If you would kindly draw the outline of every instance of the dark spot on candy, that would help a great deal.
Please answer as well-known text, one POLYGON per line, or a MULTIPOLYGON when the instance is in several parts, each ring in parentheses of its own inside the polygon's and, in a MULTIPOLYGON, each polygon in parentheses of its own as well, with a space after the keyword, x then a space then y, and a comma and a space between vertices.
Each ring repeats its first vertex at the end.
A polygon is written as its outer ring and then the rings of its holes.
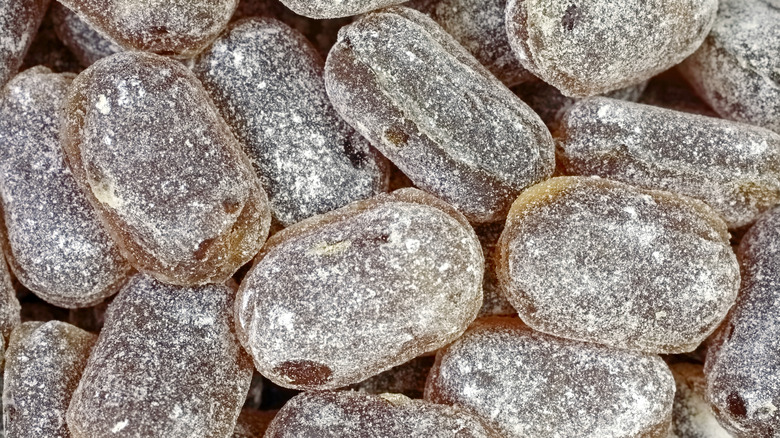
POLYGON ((744 401, 740 395, 736 392, 731 392, 726 399, 728 412, 735 417, 742 418, 747 415, 747 409, 744 401))
POLYGON ((150 29, 149 32, 154 35, 167 35, 169 32, 166 26, 158 26, 150 29))
POLYGON ((200 243, 197 249, 193 254, 196 260, 203 260, 205 257, 208 250, 214 243, 215 239, 206 239, 200 243))
POLYGON ((240 208, 241 204, 238 200, 229 198, 223 201, 222 204, 224 211, 229 214, 233 214, 237 212, 240 208))
POLYGON ((322 385, 328 382, 332 375, 332 370, 327 366, 312 361, 304 360, 286 361, 273 369, 273 372, 280 375, 294 385, 322 385))
POLYGON ((409 135, 400 127, 394 125, 387 129, 384 134, 385 139, 389 142, 396 147, 400 148, 404 146, 409 139, 409 135))
POLYGON ((572 31, 575 27, 578 21, 581 17, 581 12, 579 8, 575 5, 570 5, 567 9, 563 16, 561 20, 563 27, 566 31, 572 31))

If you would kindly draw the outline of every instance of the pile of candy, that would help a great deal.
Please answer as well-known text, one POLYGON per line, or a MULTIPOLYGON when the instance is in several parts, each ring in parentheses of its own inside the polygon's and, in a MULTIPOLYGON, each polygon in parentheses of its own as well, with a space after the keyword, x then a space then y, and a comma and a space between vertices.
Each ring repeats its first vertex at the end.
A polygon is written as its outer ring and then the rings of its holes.
POLYGON ((161 438, 353 437, 658 438, 780 437, 780 177, 780 0, 300 0, 0 0, 0 239, 5 259, 0 261, 0 340, 4 436, 46 438, 156 437, 161 438))

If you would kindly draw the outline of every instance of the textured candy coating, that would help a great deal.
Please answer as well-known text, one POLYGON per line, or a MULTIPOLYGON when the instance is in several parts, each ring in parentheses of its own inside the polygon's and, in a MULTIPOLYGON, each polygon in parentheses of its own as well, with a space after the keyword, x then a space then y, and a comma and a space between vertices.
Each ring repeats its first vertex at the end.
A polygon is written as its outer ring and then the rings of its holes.
POLYGON ((66 323, 58 321, 44 322, 25 322, 13 332, 6 355, 3 395, 4 404, 3 408, 5 432, 7 438, 26 437, 71 438, 65 419, 67 409, 97 336, 66 323))
POLYGON ((302 221, 274 235, 256 258, 253 268, 241 284, 236 305, 239 339, 252 356, 259 372, 281 386, 302 389, 329 389, 355 383, 447 344, 459 336, 476 316, 482 301, 483 259, 477 238, 465 218, 445 203, 416 189, 403 189, 351 204, 341 209, 302 221))
POLYGON ((672 428, 669 438, 732 438, 731 434, 722 428, 716 419, 709 404, 705 398, 705 390, 706 384, 701 364, 682 362, 670 366, 675 381, 676 389, 672 414, 672 428))
POLYGON ((197 59, 193 70, 213 98, 225 119, 243 144, 268 195, 272 214, 285 227, 311 216, 333 210, 354 201, 368 198, 387 190, 388 168, 384 158, 338 116, 328 99, 322 77, 323 62, 309 42, 300 34, 281 22, 270 18, 255 18, 238 22, 197 59))
POLYGON ((523 189, 550 176, 554 166, 553 146, 549 133, 537 115, 480 64, 435 22, 423 14, 408 8, 397 7, 365 15, 339 32, 339 39, 326 60, 325 79, 329 95, 339 113, 414 182, 417 187, 432 193, 454 206, 473 222, 492 222, 502 220, 512 201, 523 189))
POLYGON ((44 17, 50 0, 0 0, 0 88, 16 74, 34 37, 36 32, 44 17))
POLYGON ((597 175, 648 189, 665 190, 687 195, 705 202, 723 217, 730 228, 738 228, 754 222, 758 216, 780 202, 780 135, 768 130, 749 125, 649 106, 604 98, 591 98, 578 103, 569 109, 563 119, 558 146, 567 175, 597 175))
POLYGON ((780 45, 780 2, 770 2, 759 0, 720 0, 717 18, 711 31, 699 49, 680 66, 681 72, 706 102, 722 117, 757 125, 780 133, 780 45))
POLYGON ((227 25, 237 5, 238 0, 61 0, 62 4, 78 14, 81 19, 91 27, 126 49, 144 51, 186 58, 196 55, 210 44, 227 25))
POLYGON ((100 60, 75 79, 68 93, 62 129, 63 147, 74 175, 106 226, 131 264, 165 282, 183 285, 225 281, 260 249, 268 233, 270 220, 267 198, 244 152, 196 77, 180 63, 157 55, 134 52, 123 52, 100 60))
POLYGON ((513 438, 592 437, 611 438, 624 437, 667 438, 675 389, 673 378, 666 365, 658 356, 632 352, 557 338, 532 331, 516 318, 486 318, 480 320, 459 339, 439 352, 426 389, 425 400, 459 406, 489 421, 504 436, 513 438))
POLYGON ((509 87, 536 78, 524 68, 511 49, 507 36, 504 18, 507 0, 413 0, 405 5, 427 14, 452 36, 492 73, 507 86, 509 87))
POLYGON ((514 203, 499 243, 498 275, 507 296, 525 323, 539 331, 566 338, 649 352, 677 353, 694 350, 720 323, 734 302, 740 283, 739 266, 730 246, 726 225, 716 213, 702 202, 669 192, 643 190, 625 184, 599 178, 558 177, 537 185, 526 191, 514 203))
POLYGON ((75 13, 58 2, 54 2, 51 6, 54 23, 54 29, 58 37, 75 56, 84 67, 88 67, 98 60, 124 50, 123 48, 94 29, 75 13))
POLYGON ((236 340, 233 328, 232 310, 234 290, 222 285, 183 287, 165 285, 145 275, 136 275, 124 286, 108 309, 105 325, 92 352, 67 413, 68 427, 75 438, 87 438, 109 436, 136 437, 230 437, 249 386, 252 373, 251 362, 236 340))
POLYGON ((307 17, 319 19, 345 17, 361 14, 388 6, 396 5, 404 2, 406 0, 281 0, 284 5, 296 13, 307 17))
POLYGON ((426 402, 422 400, 413 400, 399 394, 372 395, 348 391, 303 393, 290 400, 277 414, 266 433, 265 438, 301 437, 342 438, 360 438, 369 436, 379 438, 409 437, 413 438, 484 437, 497 438, 502 437, 484 424, 478 417, 459 408, 426 402))
POLYGON ((738 252, 743 274, 742 286, 737 303, 727 319, 718 331, 708 352, 704 371, 707 379, 707 397, 721 423, 738 437, 773 437, 780 431, 780 383, 780 339, 777 335, 777 328, 780 323, 780 290, 777 279, 780 274, 780 208, 775 208, 762 217, 748 232, 741 241, 738 252))
POLYGON ((116 292, 129 275, 132 268, 122 257, 117 246, 99 222, 97 215, 77 184, 64 159, 60 144, 59 115, 69 86, 74 76, 70 74, 54 74, 46 67, 35 67, 19 74, 8 83, 0 95, 0 196, 2 200, 2 220, 5 230, 3 245, 9 264, 17 279, 26 287, 45 300, 61 307, 85 307, 93 305, 116 292))
POLYGON ((522 64, 536 76, 559 89, 564 95, 576 97, 592 96, 625 87, 645 80, 679 63, 699 47, 712 26, 718 6, 718 0, 670 0, 666 1, 626 0, 618 2, 610 0, 583 0, 576 2, 553 0, 508 0, 506 14, 506 24, 510 44, 522 64))

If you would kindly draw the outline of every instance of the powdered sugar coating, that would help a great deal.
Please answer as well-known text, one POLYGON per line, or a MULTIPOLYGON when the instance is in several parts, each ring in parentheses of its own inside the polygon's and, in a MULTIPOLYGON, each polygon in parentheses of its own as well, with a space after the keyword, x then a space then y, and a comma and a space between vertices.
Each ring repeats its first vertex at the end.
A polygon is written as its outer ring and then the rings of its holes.
POLYGON ((510 47, 505 26, 505 12, 507 0, 414 0, 405 5, 429 15, 451 35, 493 74, 507 86, 510 87, 535 78, 532 74, 524 68, 510 47))
POLYGON ((279 385, 299 389, 331 389, 358 382, 446 344, 458 337, 475 317, 482 303, 483 258, 477 238, 463 216, 441 201, 416 189, 402 189, 395 192, 351 204, 341 209, 302 221, 274 235, 259 254, 252 269, 241 283, 236 308, 239 337, 252 356, 259 372, 279 385))
POLYGON ((58 2, 53 2, 52 11, 54 23, 54 28, 58 37, 78 59, 81 65, 88 67, 98 60, 124 50, 122 47, 97 31, 80 18, 77 14, 58 2))
POLYGON ((372 395, 348 391, 303 393, 290 400, 278 413, 271 424, 265 436, 269 438, 297 437, 346 438, 360 438, 369 436, 379 438, 409 437, 414 438, 447 438, 456 436, 466 438, 497 438, 502 437, 482 423, 478 417, 459 408, 455 407, 430 403, 422 400, 413 400, 399 394, 372 395))
POLYGON ((270 220, 267 198, 244 152, 196 77, 180 63, 157 55, 134 52, 122 52, 99 61, 76 78, 68 93, 62 129, 63 146, 74 175, 103 222, 133 266, 166 282, 183 285, 224 281, 259 251, 268 233, 270 220))
POLYGON ((227 25, 237 5, 238 0, 60 0, 63 5, 77 13, 82 20, 91 27, 126 49, 144 51, 186 58, 196 55, 211 43, 227 25))
POLYGON ((657 356, 620 350, 557 338, 532 331, 515 318, 486 318, 477 322, 459 339, 439 352, 426 389, 425 400, 458 406, 480 416, 508 438, 597 437, 607 438, 628 437, 667 438, 675 388, 673 379, 666 364, 657 356))
POLYGON ((3 399, 4 428, 7 437, 29 437, 70 438, 71 436, 66 425, 65 416, 73 392, 77 386, 91 349, 96 341, 97 336, 66 323, 58 321, 44 322, 28 322, 21 325, 13 332, 7 352, 4 376, 3 399))
POLYGON ((523 65, 532 73, 560 90, 565 96, 586 97, 625 87, 645 80, 679 63, 698 48, 711 28, 718 6, 718 0, 673 0, 665 1, 627 0, 619 2, 608 0, 583 0, 576 2, 552 0, 508 0, 506 12, 506 23, 510 44, 523 65))
POLYGON ((644 105, 602 98, 591 98, 575 104, 565 115, 558 146, 567 173, 573 175, 596 175, 624 182, 648 189, 665 190, 687 195, 705 202, 722 216, 730 228, 738 228, 754 222, 758 216, 780 202, 780 135, 768 130, 749 125, 644 105))
POLYGON ((672 418, 672 430, 668 438, 732 438, 733 435, 726 431, 717 421, 708 402, 705 398, 705 390, 706 384, 701 364, 681 362, 670 366, 676 384, 676 388, 672 418))
POLYGON ((780 133, 780 45, 780 4, 759 0, 720 0, 718 14, 712 30, 700 48, 680 66, 680 70, 704 100, 722 117, 757 125, 780 133))
POLYGON ((407 0, 281 0, 284 5, 296 13, 308 17, 318 19, 337 18, 357 15, 385 7, 395 5, 402 3, 407 0))
POLYGON ((90 438, 99 436, 148 437, 182 438, 187 437, 230 437, 249 386, 252 373, 251 362, 236 340, 233 328, 232 310, 234 290, 222 285, 179 287, 161 284, 145 274, 132 277, 110 305, 105 324, 86 366, 80 383, 73 396, 67 415, 68 427, 75 438, 90 438))
POLYGON ((325 77, 328 94, 341 115, 413 181, 416 186, 433 194, 451 204, 473 222, 492 222, 502 220, 513 199, 525 188, 550 176, 554 166, 553 146, 549 133, 537 115, 480 64, 435 22, 423 14, 408 8, 396 7, 365 15, 339 32, 339 39, 326 60, 325 77))
POLYGON ((537 185, 524 192, 513 205, 499 244, 498 274, 507 297, 525 323, 537 330, 561 337, 646 352, 673 353, 692 351, 716 328, 734 302, 740 283, 739 266, 730 246, 726 225, 714 211, 699 201, 669 192, 645 190, 605 179, 581 177, 558 177, 537 185))
POLYGON ((36 67, 22 72, 10 81, 0 95, 0 196, 2 200, 2 220, 5 229, 4 248, 10 267, 20 282, 43 299, 56 305, 69 308, 91 306, 116 292, 129 275, 132 268, 122 257, 118 248, 100 223, 93 208, 82 193, 64 159, 59 137, 59 115, 73 74, 55 74, 44 67, 36 67))
POLYGON ((285 227, 311 216, 336 209, 356 200, 366 199, 387 190, 388 167, 383 157, 338 116, 328 99, 322 77, 323 62, 309 42, 300 34, 281 22, 270 18, 255 18, 238 22, 197 59, 193 70, 213 98, 225 119, 243 144, 268 195, 272 214, 285 227))
POLYGON ((50 0, 0 0, 0 88, 16 74, 34 37, 36 32, 44 17, 50 0))
POLYGON ((707 397, 721 423, 737 436, 744 437, 775 436, 780 429, 780 377, 777 371, 780 366, 780 339, 777 335, 777 328, 780 323, 780 288, 777 283, 780 272, 780 208, 775 208, 762 217, 742 239, 738 252, 743 274, 743 283, 736 306, 719 330, 708 352, 704 371, 707 379, 707 397))

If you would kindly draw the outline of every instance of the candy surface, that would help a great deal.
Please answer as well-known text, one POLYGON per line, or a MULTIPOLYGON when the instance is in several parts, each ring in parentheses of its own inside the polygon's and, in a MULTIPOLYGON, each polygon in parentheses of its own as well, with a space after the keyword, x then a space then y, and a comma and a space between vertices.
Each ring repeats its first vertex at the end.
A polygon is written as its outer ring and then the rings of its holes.
POLYGON ((98 60, 124 50, 123 48, 94 29, 75 13, 57 1, 52 4, 54 28, 58 37, 78 59, 83 67, 88 67, 98 60))
POLYGON ((281 0, 283 4, 298 14, 308 17, 319 19, 345 17, 365 13, 370 11, 388 6, 396 5, 404 2, 406 0, 281 0))
POLYGON ((676 387, 672 417, 672 430, 668 438, 732 438, 731 434, 724 429, 717 421, 710 406, 705 397, 705 390, 706 384, 701 364, 681 362, 670 366, 675 381, 676 387))

